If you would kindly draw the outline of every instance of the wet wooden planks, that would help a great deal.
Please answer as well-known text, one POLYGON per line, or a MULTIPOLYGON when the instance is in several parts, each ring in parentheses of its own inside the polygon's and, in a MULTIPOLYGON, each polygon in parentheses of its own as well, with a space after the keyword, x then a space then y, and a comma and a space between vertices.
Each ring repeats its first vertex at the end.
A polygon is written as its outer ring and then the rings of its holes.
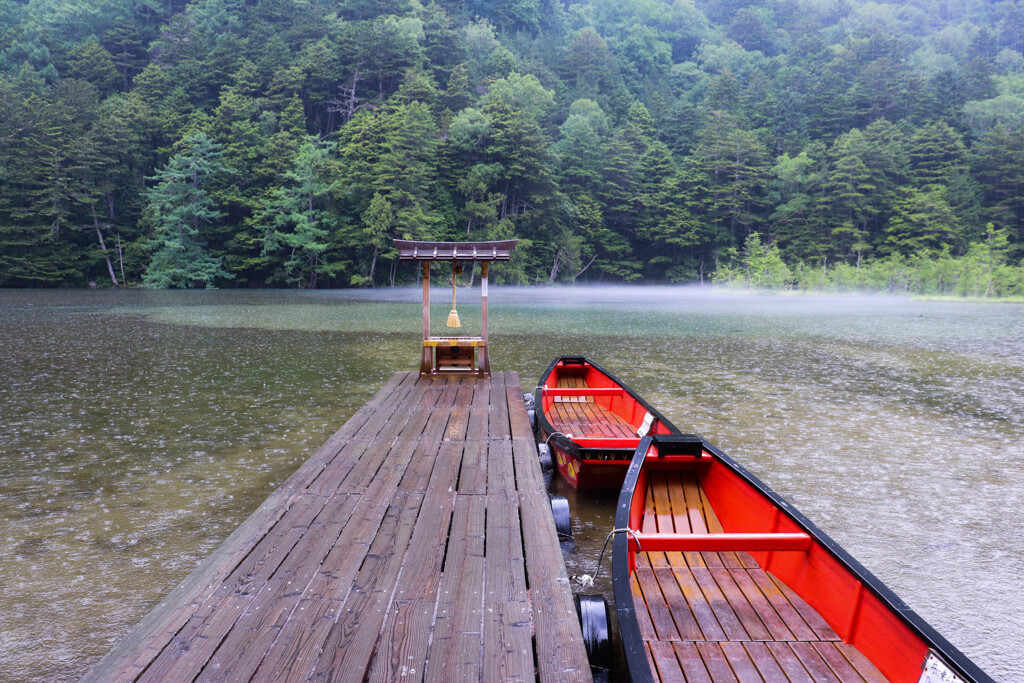
POLYGON ((586 438, 624 438, 638 440, 635 427, 626 420, 608 409, 593 402, 552 404, 548 418, 554 428, 563 433, 586 438))
MULTIPOLYGON (((563 368, 563 373, 558 376, 556 387, 561 388, 581 389, 589 387, 582 372, 574 372, 570 373, 567 369, 563 368)), ((593 398, 586 396, 555 396, 553 402, 556 403, 571 403, 590 402, 593 398)))
MULTIPOLYGON (((652 668, 663 681, 818 682, 880 683, 886 680, 860 652, 844 642, 812 607, 744 552, 650 552, 637 554, 637 568, 630 580, 636 604, 648 608, 638 611, 638 620, 652 668)), ((650 476, 642 529, 647 532, 686 533, 722 533, 722 526, 693 473, 655 472, 650 476)))
POLYGON ((399 372, 210 556, 87 675, 85 680, 120 681, 195 680, 375 680, 590 680, 590 673, 516 373, 495 373, 490 380, 432 380, 399 372))
MULTIPOLYGON (((636 428, 627 420, 609 409, 598 404, 591 396, 555 396, 549 409, 547 417, 554 428, 563 434, 587 438, 626 438, 637 439, 636 428)), ((589 388, 582 374, 563 374, 558 377, 556 388, 580 389, 589 388)))

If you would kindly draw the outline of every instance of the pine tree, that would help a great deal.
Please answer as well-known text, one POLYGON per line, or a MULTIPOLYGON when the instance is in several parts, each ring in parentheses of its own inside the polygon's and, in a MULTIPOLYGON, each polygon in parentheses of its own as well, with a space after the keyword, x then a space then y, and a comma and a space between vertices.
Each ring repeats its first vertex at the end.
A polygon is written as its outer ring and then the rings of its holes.
POLYGON ((364 239, 372 254, 368 271, 365 275, 357 274, 352 276, 351 285, 375 287, 375 275, 378 258, 383 254, 389 259, 393 259, 397 254, 392 245, 393 230, 395 222, 395 216, 389 201, 379 193, 375 193, 368 208, 362 217, 364 239))
POLYGON ((96 87, 79 79, 66 79, 50 90, 45 98, 30 94, 24 105, 9 109, 13 120, 4 122, 2 130, 12 125, 9 139, 0 146, 0 164, 4 169, 4 190, 0 196, 0 211, 6 214, 0 225, 0 263, 6 272, 0 277, 20 284, 53 285, 65 282, 83 284, 98 271, 100 254, 90 248, 93 242, 81 228, 91 222, 87 217, 92 195, 83 192, 82 177, 88 166, 92 145, 87 141, 95 126, 98 110, 96 87))
POLYGON ((144 68, 146 61, 142 41, 135 23, 128 17, 121 17, 106 31, 103 42, 110 52, 115 66, 121 74, 122 81, 121 86, 123 91, 127 92, 130 87, 132 77, 144 68))
POLYGON ((943 121, 931 123, 914 130, 907 143, 906 147, 911 169, 912 179, 922 188, 935 184, 948 185, 956 174, 961 172, 967 168, 967 151, 961 135, 943 121))
MULTIPOLYGON (((821 162, 809 154, 806 148, 794 157, 784 154, 779 158, 772 170, 772 179, 770 185, 770 200, 775 209, 770 217, 778 244, 786 256, 792 259, 819 259, 828 252, 827 235, 822 234, 820 226, 820 212, 816 202, 816 196, 820 191, 824 177, 821 162)), ((823 149, 817 146, 823 154, 823 149)))
POLYGON ((382 146, 373 169, 370 187, 387 198, 395 211, 395 229, 401 235, 413 235, 423 239, 435 238, 439 220, 433 213, 430 200, 433 189, 438 161, 439 140, 437 128, 428 106, 421 102, 415 101, 401 106, 385 116, 385 132, 382 146))
MULTIPOLYGON (((461 64, 463 77, 465 73, 464 63, 466 56, 464 39, 448 12, 434 0, 423 9, 424 33, 423 50, 435 81, 443 85, 450 82, 449 77, 461 64)), ((450 107, 454 112, 464 107, 450 107)))
POLYGON ((88 81, 97 87, 100 93, 105 95, 114 91, 122 82, 123 77, 118 73, 111 55, 104 47, 94 40, 89 40, 78 45, 71 53, 71 62, 70 76, 88 81))
POLYGON ((499 161, 503 167, 501 193, 506 197, 500 213, 501 218, 521 216, 531 209, 540 209, 544 203, 553 199, 556 188, 549 158, 549 141, 539 123, 523 109, 514 109, 505 99, 497 99, 489 102, 484 111, 492 119, 493 127, 487 148, 488 156, 499 161))
POLYGON ((906 256, 920 253, 931 255, 938 253, 944 245, 948 245, 955 249, 962 241, 961 223, 946 199, 947 190, 944 185, 931 184, 924 190, 907 187, 901 188, 899 201, 894 205, 894 213, 886 229, 886 238, 882 249, 889 253, 900 253, 906 256))
POLYGON ((597 101, 604 107, 612 106, 616 95, 628 95, 615 66, 615 60, 602 36, 591 25, 583 28, 573 37, 566 50, 559 72, 571 90, 573 100, 588 99, 597 101))
POLYGON ((608 123, 604 113, 596 102, 586 99, 575 101, 570 107, 569 116, 559 129, 559 140, 550 148, 558 161, 561 188, 569 193, 588 192, 593 193, 599 191, 601 182, 601 164, 604 157, 608 140, 608 123))
POLYGON ((657 279, 666 279, 670 281, 691 281, 703 279, 701 247, 713 241, 707 229, 707 224, 696 216, 693 210, 696 203, 684 173, 676 172, 661 178, 648 195, 642 222, 643 235, 649 243, 647 265, 650 274, 657 279))
POLYGON ((982 262, 986 275, 986 286, 983 296, 987 298, 993 294, 993 276, 997 268, 1005 263, 1009 249, 1008 232, 1004 229, 996 229, 992 223, 988 223, 982 241, 973 246, 971 255, 978 259, 982 262))
POLYGON ((604 220, 611 241, 605 247, 610 255, 602 258, 594 267, 622 279, 638 279, 643 262, 635 256, 631 242, 636 241, 639 227, 638 218, 643 209, 643 199, 644 189, 640 172, 641 160, 656 137, 656 129, 653 117, 642 103, 634 101, 629 107, 626 117, 608 142, 601 169, 601 178, 597 185, 596 197, 604 207, 604 220))
POLYGON ((330 277, 337 272, 339 265, 328 260, 326 254, 329 248, 330 221, 324 207, 325 200, 334 187, 326 179, 328 148, 315 139, 308 137, 297 152, 292 169, 284 175, 284 183, 275 187, 265 205, 253 218, 253 223, 261 228, 264 233, 262 256, 276 266, 272 278, 303 288, 316 288, 321 277, 330 277))
POLYGON ((877 188, 869 168, 862 157, 864 145, 863 135, 858 128, 837 139, 830 150, 831 168, 823 183, 821 196, 817 206, 830 227, 832 252, 841 258, 846 258, 856 254, 858 268, 865 252, 870 249, 868 224, 876 213, 869 197, 877 188))
POLYGON ((985 212, 987 218, 998 227, 1008 229, 1017 251, 1021 250, 1020 244, 1024 236, 1024 140, 1019 131, 1010 132, 1002 124, 998 124, 973 145, 971 163, 973 174, 983 189, 986 207, 985 212))
POLYGON ((691 158, 693 170, 706 176, 710 191, 705 200, 705 209, 710 219, 731 233, 736 243, 743 241, 759 225, 766 204, 763 193, 768 173, 767 151, 755 132, 743 128, 735 118, 721 111, 711 111, 707 117, 699 135, 700 141, 691 158))
POLYGON ((202 287, 211 288, 218 279, 231 279, 236 276, 223 270, 221 258, 212 256, 207 250, 203 235, 203 226, 222 216, 215 208, 204 187, 209 178, 223 169, 219 162, 221 151, 204 133, 195 133, 182 140, 183 151, 171 158, 165 167, 157 171, 153 179, 157 184, 146 192, 153 232, 152 245, 152 259, 143 276, 143 283, 148 287, 159 288, 174 287, 179 288, 202 287))

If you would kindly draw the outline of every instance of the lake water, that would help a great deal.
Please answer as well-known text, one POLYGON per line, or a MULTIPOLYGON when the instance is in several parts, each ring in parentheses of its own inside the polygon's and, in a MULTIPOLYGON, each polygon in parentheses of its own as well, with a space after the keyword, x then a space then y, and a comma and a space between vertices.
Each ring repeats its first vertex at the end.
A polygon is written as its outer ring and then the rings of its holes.
MULTIPOLYGON (((0 680, 75 681, 175 586, 395 372, 419 366, 420 290, 338 291, 49 291, 0 291, 0 680)), ((895 298, 843 298, 740 295, 687 288, 490 289, 492 368, 517 371, 528 391, 556 354, 586 354, 625 381, 685 431, 696 431, 731 454, 823 528, 941 632, 998 680, 1024 682, 1024 306, 918 301, 895 298)), ((567 562, 569 574, 593 574, 601 544, 612 525, 614 496, 574 496, 556 481, 551 486, 572 499, 576 545, 567 562)), ((460 293, 459 313, 471 334, 479 311, 478 291, 460 293)), ((439 287, 433 317, 439 334, 450 307, 439 287)), ((598 587, 608 592, 610 559, 606 557, 598 587)))

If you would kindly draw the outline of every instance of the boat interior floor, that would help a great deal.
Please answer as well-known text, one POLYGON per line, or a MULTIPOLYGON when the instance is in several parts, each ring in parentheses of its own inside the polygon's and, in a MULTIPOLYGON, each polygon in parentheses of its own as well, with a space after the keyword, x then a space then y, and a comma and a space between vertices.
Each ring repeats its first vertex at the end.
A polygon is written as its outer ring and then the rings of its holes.
MULTIPOLYGON (((727 681, 858 682, 879 683, 887 680, 870 661, 850 644, 846 644, 812 607, 772 574, 763 570, 748 552, 641 552, 636 555, 637 568, 631 579, 638 620, 652 672, 663 681, 727 681)), ((642 529, 646 533, 722 533, 722 527, 695 475, 687 472, 651 472, 642 529)))
MULTIPOLYGON (((556 430, 572 438, 630 438, 639 440, 635 427, 623 417, 600 405, 589 396, 555 396, 545 416, 556 430)), ((582 376, 565 375, 558 378, 556 388, 585 388, 588 386, 582 376)))

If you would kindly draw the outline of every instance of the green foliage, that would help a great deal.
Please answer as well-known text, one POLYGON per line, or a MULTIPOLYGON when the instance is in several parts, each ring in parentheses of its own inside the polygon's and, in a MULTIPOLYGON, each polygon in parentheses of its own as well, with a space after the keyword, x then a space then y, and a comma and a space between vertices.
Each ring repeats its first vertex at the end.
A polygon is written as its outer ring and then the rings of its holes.
POLYGON ((719 228, 720 234, 729 234, 734 244, 746 238, 763 220, 765 204, 764 192, 769 171, 767 151, 756 132, 745 128, 735 117, 721 110, 711 110, 697 136, 700 141, 690 158, 692 171, 702 178, 707 191, 702 201, 702 214, 719 228))
POLYGON ((812 150, 816 157, 811 156, 807 148, 794 157, 783 153, 771 171, 769 200, 775 208, 770 217, 777 238, 783 253, 794 260, 816 259, 829 251, 829 241, 819 228, 821 212, 816 197, 826 176, 820 158, 824 151, 812 150))
POLYGON ((0 1, 0 286, 105 284, 163 286, 370 286, 413 282, 416 272, 397 265, 389 239, 521 239, 514 261, 494 266, 494 282, 724 281, 738 285, 1000 296, 1019 291, 1024 250, 1024 5, 1021 1, 929 5, 925 0, 750 2, 734 0, 585 0, 567 5, 549 0, 431 0, 345 0, 335 4, 286 0, 0 1))
POLYGON ((94 84, 101 93, 109 94, 121 83, 122 79, 116 68, 111 54, 94 39, 80 44, 70 52, 69 76, 82 79, 94 84))
POLYGON ((319 278, 332 276, 338 269, 337 264, 327 261, 325 252, 329 249, 330 218, 323 205, 334 186, 326 179, 328 148, 312 137, 304 142, 295 155, 294 167, 284 174, 287 184, 275 187, 265 204, 254 217, 253 222, 264 236, 262 256, 274 271, 268 281, 280 280, 299 287, 316 288, 319 278))
POLYGON ((901 195, 894 207, 893 215, 886 229, 887 235, 883 250, 890 253, 933 253, 942 249, 958 246, 961 236, 960 222, 947 201, 947 188, 943 185, 932 184, 924 191, 911 188, 901 188, 901 195))
POLYGON ((1024 73, 1016 73, 997 79, 997 96, 987 99, 969 101, 964 108, 964 114, 975 135, 984 135, 998 125, 1008 131, 1015 131, 1019 133, 1024 129, 1024 73))
POLYGON ((759 233, 750 233, 741 251, 730 249, 725 252, 726 260, 720 263, 713 277, 713 282, 735 287, 762 289, 788 289, 794 281, 793 273, 785 263, 776 244, 763 245, 759 233))
POLYGON ((151 179, 157 182, 147 193, 149 219, 153 226, 152 259, 143 276, 143 285, 154 288, 186 288, 203 286, 210 289, 218 279, 230 279, 235 276, 223 270, 221 258, 212 256, 207 250, 203 236, 203 227, 220 216, 205 191, 206 181, 214 174, 224 170, 218 161, 221 153, 203 132, 187 136, 182 142, 183 151, 177 154, 151 179))

